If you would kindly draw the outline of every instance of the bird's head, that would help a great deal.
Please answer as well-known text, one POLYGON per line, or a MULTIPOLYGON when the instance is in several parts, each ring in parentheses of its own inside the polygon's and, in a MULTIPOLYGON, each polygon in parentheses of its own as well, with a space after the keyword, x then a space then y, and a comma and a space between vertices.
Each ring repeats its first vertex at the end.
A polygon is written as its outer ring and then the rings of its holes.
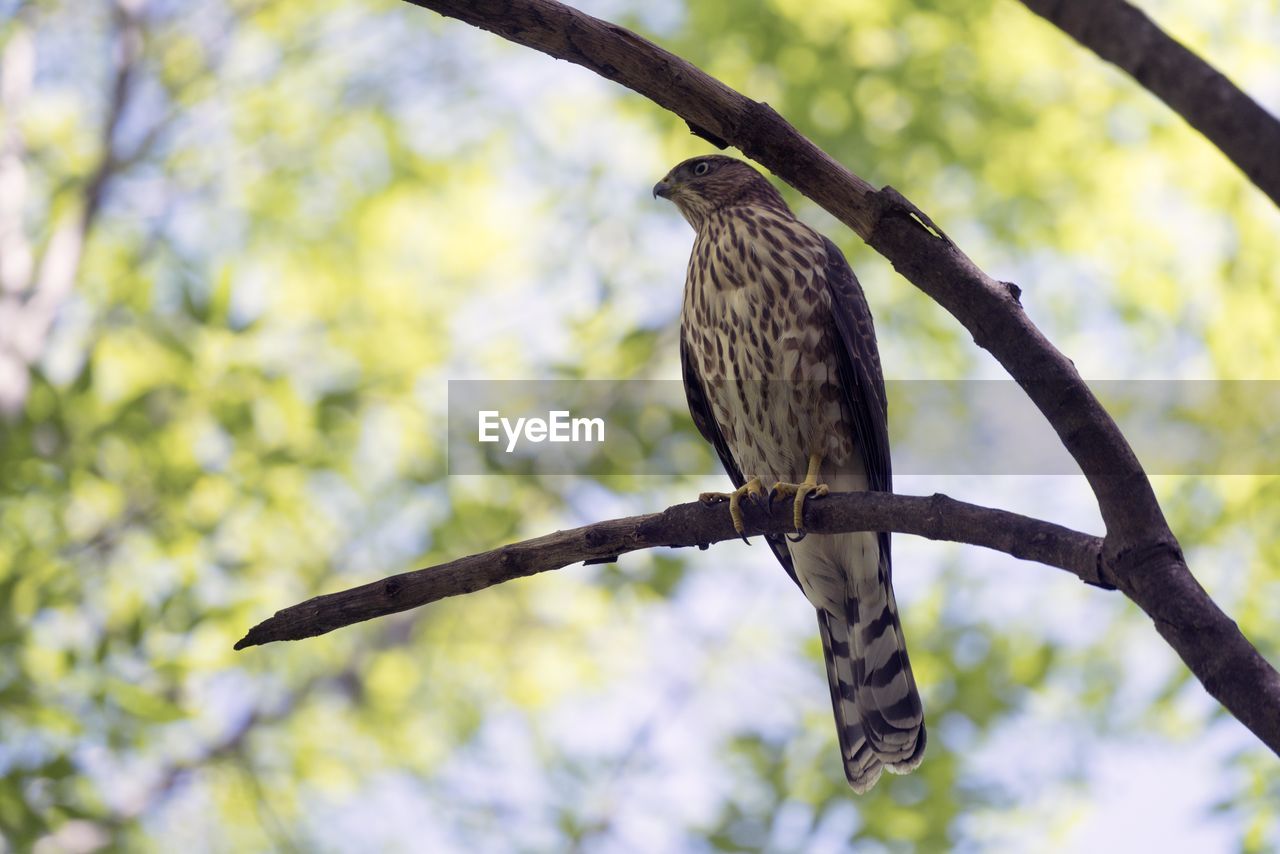
POLYGON ((653 188, 654 196, 669 199, 692 226, 697 230, 710 213, 718 209, 738 205, 759 205, 788 210, 782 196, 765 177, 745 162, 722 155, 712 155, 691 158, 678 164, 653 188))

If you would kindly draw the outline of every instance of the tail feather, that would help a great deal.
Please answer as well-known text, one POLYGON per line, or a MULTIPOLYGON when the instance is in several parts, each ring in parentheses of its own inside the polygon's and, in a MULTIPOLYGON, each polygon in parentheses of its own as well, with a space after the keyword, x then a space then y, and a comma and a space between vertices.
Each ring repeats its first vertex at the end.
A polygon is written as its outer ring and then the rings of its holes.
POLYGON ((825 608, 818 608, 817 613, 834 715, 846 777, 853 791, 863 794, 876 784, 883 770, 902 775, 916 769, 922 760, 927 740, 922 708, 910 665, 890 586, 860 584, 859 597, 847 600, 845 617, 837 616, 825 608))
POLYGON ((836 724, 847 778, 851 787, 861 794, 873 786, 883 770, 907 774, 921 763, 927 740, 922 707, 908 657, 891 585, 888 546, 875 534, 846 534, 838 535, 811 535, 788 547, 798 582, 817 612, 836 724))
POLYGON ((823 610, 818 610, 818 619, 838 737, 847 781, 855 792, 861 794, 871 789, 879 779, 883 765, 865 737, 852 690, 853 670, 849 642, 834 639, 831 624, 835 623, 839 636, 847 637, 846 625, 823 610))
POLYGON ((854 698, 864 733, 871 747, 890 772, 906 773, 917 767, 922 759, 926 740, 922 707, 910 664, 891 586, 881 572, 876 584, 858 584, 858 597, 849 601, 847 609, 851 628, 854 698))

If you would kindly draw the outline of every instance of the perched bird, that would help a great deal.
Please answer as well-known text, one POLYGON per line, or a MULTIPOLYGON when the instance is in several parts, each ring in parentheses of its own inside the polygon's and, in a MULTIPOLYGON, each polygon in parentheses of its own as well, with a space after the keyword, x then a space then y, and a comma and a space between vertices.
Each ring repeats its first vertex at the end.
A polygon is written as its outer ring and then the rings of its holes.
POLYGON ((654 196, 671 200, 696 232, 685 285, 681 322, 681 362, 689 407, 698 430, 715 448, 736 489, 731 493, 704 493, 703 501, 728 500, 736 529, 743 534, 741 501, 793 496, 797 538, 768 536, 765 541, 817 611, 845 775, 854 792, 863 793, 877 782, 882 769, 905 774, 920 765, 926 742, 922 708, 908 658, 891 583, 889 533, 804 534, 803 513, 806 499, 826 494, 827 489, 892 491, 886 399, 872 319, 858 281, 838 247, 797 219, 771 183, 745 162, 719 155, 691 158, 674 167, 654 188, 654 196))

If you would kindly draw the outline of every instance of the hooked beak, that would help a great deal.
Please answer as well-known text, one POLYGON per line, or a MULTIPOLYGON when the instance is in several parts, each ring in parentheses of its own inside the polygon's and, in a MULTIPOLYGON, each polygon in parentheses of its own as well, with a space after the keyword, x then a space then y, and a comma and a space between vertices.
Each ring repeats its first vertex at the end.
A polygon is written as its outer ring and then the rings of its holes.
POLYGON ((660 198, 669 199, 674 186, 665 178, 653 186, 653 192, 654 198, 660 198))

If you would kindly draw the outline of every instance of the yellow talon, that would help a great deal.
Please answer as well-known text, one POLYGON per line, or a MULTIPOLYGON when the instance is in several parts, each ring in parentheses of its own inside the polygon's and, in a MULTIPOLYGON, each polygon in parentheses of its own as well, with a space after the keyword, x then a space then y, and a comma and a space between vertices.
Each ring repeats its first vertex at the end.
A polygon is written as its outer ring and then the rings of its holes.
POLYGON ((729 504, 730 514, 735 529, 745 542, 749 542, 745 535, 745 525, 741 507, 741 500, 744 495, 750 495, 758 500, 765 495, 763 484, 758 477, 753 477, 742 486, 730 493, 712 492, 700 493, 699 500, 707 504, 727 500, 729 504))
POLYGON ((818 475, 822 459, 821 455, 814 454, 810 456, 805 480, 800 484, 783 482, 775 483, 769 493, 769 502, 779 495, 794 495, 793 516, 793 523, 798 535, 791 541, 798 542, 806 536, 803 521, 803 512, 806 499, 810 496, 817 497, 826 496, 829 492, 828 486, 818 482, 818 475))

